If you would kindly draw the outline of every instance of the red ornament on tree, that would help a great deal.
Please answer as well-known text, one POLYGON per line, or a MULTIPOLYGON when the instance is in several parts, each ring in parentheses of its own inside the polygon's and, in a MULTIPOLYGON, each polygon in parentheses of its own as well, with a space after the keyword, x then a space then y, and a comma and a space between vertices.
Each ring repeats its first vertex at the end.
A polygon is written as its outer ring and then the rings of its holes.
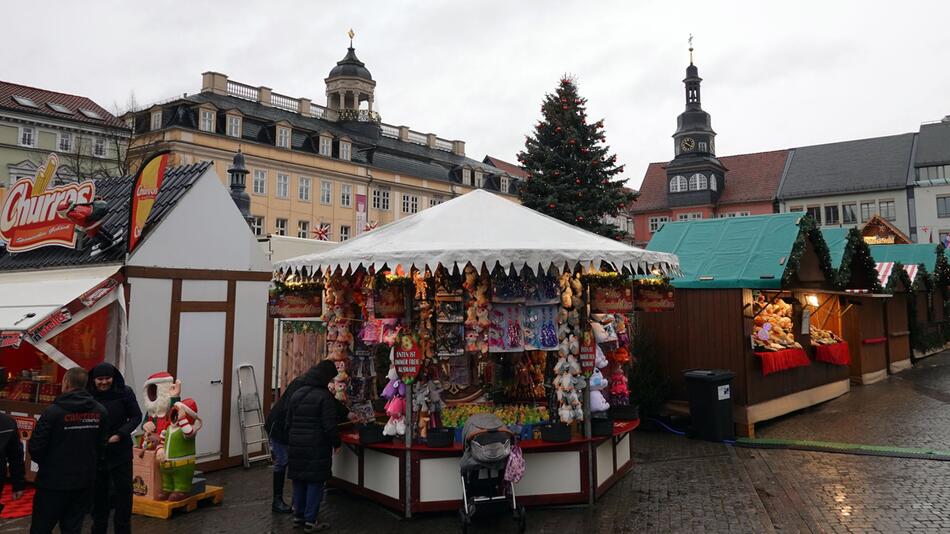
POLYGON ((584 219, 584 217, 582 216, 577 216, 576 220, 579 221, 583 221, 584 219))
POLYGON ((623 203, 621 203, 618 205, 619 209, 625 209, 625 204, 623 203))
POLYGON ((568 108, 568 106, 567 105, 563 105, 562 108, 562 110, 567 110, 568 108))
POLYGON ((552 203, 549 203, 548 206, 548 208, 553 209, 556 207, 556 204, 552 203))
POLYGON ((580 179, 576 179, 575 182, 575 184, 579 185, 581 184, 581 180, 580 179))
POLYGON ((562 98, 559 100, 563 103, 567 103, 567 99, 566 98, 562 98))
POLYGON ((559 126, 555 128, 555 131, 558 133, 560 133, 562 130, 563 129, 559 126))
POLYGON ((554 170, 553 173, 554 176, 560 176, 560 174, 561 174, 559 170, 554 170))
POLYGON ((576 144, 576 140, 574 139, 569 139, 568 143, 571 145, 575 145, 576 144))
POLYGON ((579 104, 581 103, 581 99, 577 98, 579 99, 575 99, 574 102, 575 104, 579 104))

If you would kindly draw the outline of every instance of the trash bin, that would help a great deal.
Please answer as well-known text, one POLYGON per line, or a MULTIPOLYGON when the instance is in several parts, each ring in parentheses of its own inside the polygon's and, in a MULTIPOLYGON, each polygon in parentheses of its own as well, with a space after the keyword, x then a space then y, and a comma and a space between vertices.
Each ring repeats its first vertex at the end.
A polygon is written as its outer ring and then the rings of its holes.
POLYGON ((731 388, 731 382, 735 375, 732 371, 723 369, 713 369, 711 370, 689 370, 684 373, 688 391, 691 426, 690 436, 711 441, 719 442, 727 439, 731 440, 735 438, 732 409, 731 388))

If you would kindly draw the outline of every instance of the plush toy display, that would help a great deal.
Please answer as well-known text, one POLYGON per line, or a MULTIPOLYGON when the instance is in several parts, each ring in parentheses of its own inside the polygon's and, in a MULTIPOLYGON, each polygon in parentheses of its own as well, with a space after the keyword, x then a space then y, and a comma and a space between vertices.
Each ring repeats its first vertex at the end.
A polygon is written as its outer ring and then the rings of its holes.
POLYGON ((614 369, 611 375, 610 382, 610 394, 612 403, 619 406, 625 406, 629 404, 629 396, 628 381, 623 368, 619 365, 615 365, 614 369))
POLYGON ((599 368, 595 368, 590 379, 590 400, 591 404, 590 408, 592 413, 599 412, 605 412, 611 407, 605 398, 602 391, 608 386, 608 380, 604 378, 599 368))
POLYGON ((388 400, 385 406, 385 412, 389 418, 383 430, 383 435, 390 436, 405 435, 406 428, 405 423, 405 404, 406 386, 399 378, 394 366, 392 367, 386 377, 390 380, 380 396, 388 400))
POLYGON ((162 491, 158 496, 158 500, 180 501, 186 498, 191 491, 195 465, 196 451, 195 438, 202 425, 196 402, 190 397, 174 404, 169 414, 170 425, 163 430, 163 444, 156 457, 160 464, 162 480, 162 491))

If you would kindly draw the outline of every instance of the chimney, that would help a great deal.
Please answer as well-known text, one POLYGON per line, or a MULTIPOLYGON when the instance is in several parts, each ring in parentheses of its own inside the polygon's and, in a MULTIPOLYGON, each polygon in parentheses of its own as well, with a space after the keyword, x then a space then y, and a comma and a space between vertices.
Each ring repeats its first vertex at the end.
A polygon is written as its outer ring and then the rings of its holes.
POLYGON ((249 225, 251 224, 250 204, 251 200, 249 195, 246 191, 246 177, 249 172, 245 164, 245 159, 243 154, 240 149, 233 159, 232 165, 228 170, 230 181, 230 194, 234 202, 249 225))

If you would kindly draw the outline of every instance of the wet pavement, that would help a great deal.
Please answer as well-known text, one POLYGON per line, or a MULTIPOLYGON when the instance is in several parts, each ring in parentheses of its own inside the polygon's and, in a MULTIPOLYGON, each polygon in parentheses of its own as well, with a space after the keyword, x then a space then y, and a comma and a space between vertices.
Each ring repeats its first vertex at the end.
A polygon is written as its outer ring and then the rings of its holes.
MULTIPOLYGON (((529 508, 528 531, 541 533, 726 532, 793 532, 816 533, 871 532, 950 533, 950 462, 788 450, 750 449, 692 440, 664 432, 637 431, 634 436, 635 468, 592 508, 529 508)), ((909 370, 872 386, 854 386, 849 395, 757 427, 757 437, 812 440, 950 450, 950 352, 927 358, 909 370)), ((264 465, 249 470, 235 469, 209 474, 209 483, 225 486, 225 503, 176 516, 169 521, 135 517, 132 524, 137 534, 177 532, 210 533, 295 533, 288 516, 276 516, 270 513, 270 473, 264 465)), ((320 520, 330 522, 333 532, 412 533, 459 532, 455 514, 426 514, 412 520, 403 520, 374 503, 333 490, 327 495, 320 520)), ((477 522, 472 532, 517 532, 509 516, 502 514, 477 522)), ((27 532, 29 518, 0 523, 0 532, 27 532)))

